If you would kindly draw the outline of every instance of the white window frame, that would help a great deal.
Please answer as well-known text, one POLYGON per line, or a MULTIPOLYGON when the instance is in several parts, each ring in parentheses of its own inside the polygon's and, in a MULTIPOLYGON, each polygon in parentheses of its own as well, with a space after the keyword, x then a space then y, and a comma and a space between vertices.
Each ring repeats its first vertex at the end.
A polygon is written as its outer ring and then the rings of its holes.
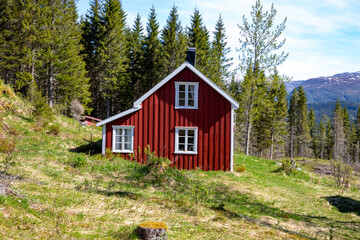
POLYGON ((119 125, 113 125, 112 128, 113 128, 112 137, 112 152, 117 153, 133 153, 134 139, 134 130, 135 126, 119 125), (131 149, 123 149, 124 147, 124 139, 122 139, 122 149, 115 149, 116 131, 118 129, 122 129, 123 131, 127 129, 130 129, 131 131, 131 149))
POLYGON ((198 127, 175 127, 175 149, 174 153, 177 154, 197 154, 198 136, 198 127), (187 131, 190 130, 194 130, 194 151, 186 151, 188 150, 183 151, 179 150, 179 130, 184 130, 186 131, 185 140, 185 149, 187 149, 187 144, 188 138, 187 131))
POLYGON ((175 82, 175 108, 178 109, 197 109, 198 107, 198 94, 199 82, 175 82), (185 106, 179 106, 179 86, 181 85, 185 85, 185 106), (193 85, 194 87, 194 106, 188 106, 188 89, 189 85, 193 85))

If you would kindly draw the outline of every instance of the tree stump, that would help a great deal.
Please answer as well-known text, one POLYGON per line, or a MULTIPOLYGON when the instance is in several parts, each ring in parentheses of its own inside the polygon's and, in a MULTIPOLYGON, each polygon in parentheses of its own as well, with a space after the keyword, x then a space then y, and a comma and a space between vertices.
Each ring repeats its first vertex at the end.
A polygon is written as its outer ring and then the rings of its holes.
POLYGON ((168 229, 167 225, 165 223, 161 222, 143 222, 145 223, 141 223, 137 229, 137 233, 139 237, 143 240, 167 240, 167 236, 166 232, 168 229))

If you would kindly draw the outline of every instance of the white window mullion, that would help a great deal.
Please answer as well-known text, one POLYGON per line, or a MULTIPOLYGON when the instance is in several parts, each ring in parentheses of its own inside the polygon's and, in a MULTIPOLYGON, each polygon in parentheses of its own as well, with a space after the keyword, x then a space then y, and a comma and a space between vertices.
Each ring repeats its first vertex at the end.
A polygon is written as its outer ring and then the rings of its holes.
POLYGON ((179 100, 180 102, 179 97, 179 85, 177 84, 175 84, 176 97, 176 101, 175 105, 178 106, 179 106, 179 100))
POLYGON ((121 141, 122 145, 121 143, 122 147, 121 145, 121 150, 124 150, 125 149, 124 144, 125 146, 125 136, 124 138, 125 134, 125 128, 124 130, 123 128, 121 137, 121 141))
POLYGON ((133 142, 134 134, 133 135, 132 133, 130 138, 131 140, 130 144, 130 148, 133 149, 133 142))
POLYGON ((177 127, 175 130, 175 152, 179 151, 179 130, 177 127))
POLYGON ((198 108, 198 89, 199 85, 197 83, 194 88, 194 107, 197 108, 198 108))

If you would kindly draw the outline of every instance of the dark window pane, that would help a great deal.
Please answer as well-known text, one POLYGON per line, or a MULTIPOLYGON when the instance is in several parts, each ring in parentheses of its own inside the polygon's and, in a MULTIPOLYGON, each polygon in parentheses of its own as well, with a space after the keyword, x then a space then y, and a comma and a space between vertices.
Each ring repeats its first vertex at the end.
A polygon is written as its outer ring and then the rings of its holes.
POLYGON ((193 144, 194 142, 194 138, 192 137, 188 137, 188 142, 189 144, 193 144))
POLYGON ((181 91, 185 91, 185 85, 179 85, 179 90, 181 91))
POLYGON ((179 106, 185 106, 185 100, 183 100, 179 99, 179 106))
POLYGON ((185 130, 179 130, 179 136, 185 136, 185 130))
POLYGON ((188 144, 187 149, 187 151, 194 151, 194 145, 192 145, 188 144))
POLYGON ((131 136, 131 129, 125 129, 125 135, 130 136, 131 136))
POLYGON ((184 144, 185 142, 185 137, 179 137, 179 142, 180 144, 184 144))
POLYGON ((194 85, 188 85, 188 90, 190 91, 194 91, 194 85))
POLYGON ((116 143, 115 146, 116 151, 117 150, 121 150, 121 144, 120 143, 116 143))
POLYGON ((121 142, 122 139, 121 136, 116 136, 115 142, 121 142))
POLYGON ((183 144, 179 144, 178 150, 181 151, 185 151, 185 145, 183 144))
POLYGON ((131 141, 131 136, 125 136, 124 139, 125 142, 130 143, 131 141))
POLYGON ((179 99, 185 99, 185 92, 179 92, 179 99))
POLYGON ((117 129, 116 131, 116 135, 122 135, 122 129, 117 129))
POLYGON ((192 136, 193 138, 195 130, 188 130, 188 136, 192 136))
POLYGON ((188 102, 188 106, 192 106, 193 108, 194 104, 194 100, 189 100, 188 102))
POLYGON ((131 150, 131 144, 129 143, 125 143, 124 146, 124 150, 131 150))

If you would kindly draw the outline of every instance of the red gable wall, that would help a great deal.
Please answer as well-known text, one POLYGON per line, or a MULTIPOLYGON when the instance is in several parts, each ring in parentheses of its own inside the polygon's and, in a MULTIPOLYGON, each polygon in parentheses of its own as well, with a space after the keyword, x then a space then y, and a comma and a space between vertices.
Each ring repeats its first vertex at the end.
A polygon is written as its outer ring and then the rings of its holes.
MULTIPOLYGON (((144 153, 143 149, 149 144, 152 151, 156 151, 157 155, 167 157, 172 161, 176 160, 174 164, 177 168, 184 169, 191 169, 200 168, 204 170, 230 170, 231 132, 231 103, 222 96, 190 70, 185 68, 148 98, 142 102, 142 108, 138 111, 106 124, 106 148, 112 148, 112 125, 130 125, 135 126, 134 133, 134 151, 136 153, 139 145, 142 154, 141 158, 145 159, 144 153), (179 154, 174 154, 175 146, 175 126, 194 126, 198 127, 198 138, 197 155, 179 154), (198 99, 198 109, 175 109, 175 81, 199 82, 198 99)), ((121 154, 125 158, 129 158, 129 154, 121 154)))

